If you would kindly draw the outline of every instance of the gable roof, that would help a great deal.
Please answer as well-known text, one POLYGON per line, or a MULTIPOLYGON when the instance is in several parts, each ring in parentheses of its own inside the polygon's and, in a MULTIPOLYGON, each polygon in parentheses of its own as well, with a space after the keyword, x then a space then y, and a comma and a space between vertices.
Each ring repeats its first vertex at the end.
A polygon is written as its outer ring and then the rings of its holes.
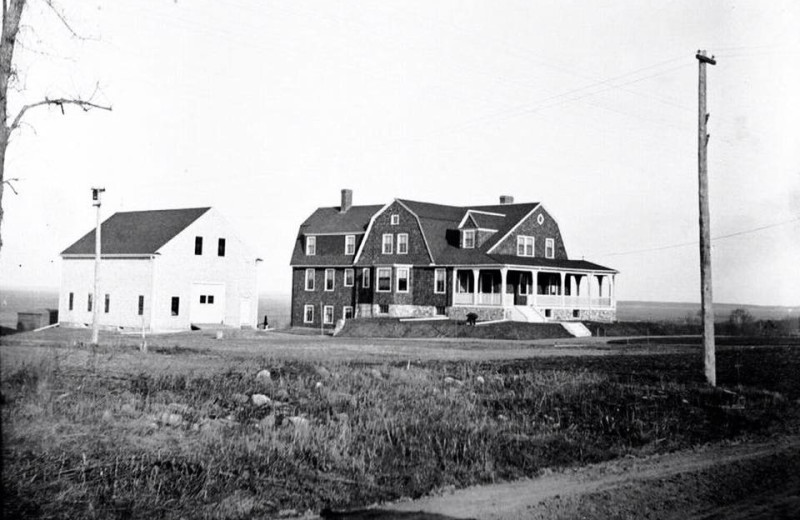
MULTIPOLYGON (((160 248, 208 211, 210 207, 197 208, 124 212, 117 212, 103 222, 101 228, 101 253, 105 255, 141 255, 156 254, 160 248)), ((61 255, 93 255, 95 251, 95 230, 93 229, 62 252, 61 255)))
POLYGON ((327 207, 319 208, 307 219, 301 224, 300 232, 304 234, 347 233, 361 233, 365 231, 372 216, 380 210, 384 206, 380 205, 366 205, 362 206, 353 206, 344 213, 341 212, 339 207, 327 207))

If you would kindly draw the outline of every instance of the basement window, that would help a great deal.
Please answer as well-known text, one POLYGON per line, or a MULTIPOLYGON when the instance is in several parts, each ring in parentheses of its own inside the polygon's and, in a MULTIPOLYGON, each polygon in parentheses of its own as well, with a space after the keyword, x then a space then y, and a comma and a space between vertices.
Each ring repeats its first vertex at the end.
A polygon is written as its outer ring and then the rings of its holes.
POLYGON ((446 314, 446 307, 444 306, 436 306, 436 315, 439 316, 445 316, 446 314))
POLYGON ((379 314, 388 314, 389 312, 389 305, 387 304, 379 304, 379 314))
POLYGON ((572 312, 573 319, 574 318, 579 318, 580 316, 580 312, 578 309, 574 309, 572 312))

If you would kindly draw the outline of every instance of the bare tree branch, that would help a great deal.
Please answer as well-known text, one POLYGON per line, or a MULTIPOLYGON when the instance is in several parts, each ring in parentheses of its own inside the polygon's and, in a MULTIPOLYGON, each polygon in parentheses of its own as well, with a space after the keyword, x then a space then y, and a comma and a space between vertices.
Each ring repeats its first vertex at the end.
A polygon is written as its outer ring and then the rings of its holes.
POLYGON ((62 12, 53 4, 53 0, 44 0, 44 2, 52 11, 56 15, 72 36, 79 39, 83 39, 71 26, 62 12))
POLYGON ((10 179, 4 179, 1 184, 5 184, 8 185, 10 189, 14 192, 15 195, 19 195, 13 184, 13 182, 19 182, 20 178, 12 178, 10 179))
POLYGON ((86 112, 92 109, 98 109, 112 111, 112 106, 99 105, 89 101, 78 99, 61 98, 55 99, 44 98, 44 100, 23 106, 18 113, 9 127, 9 134, 18 128, 24 115, 29 110, 41 106, 52 105, 57 106, 61 109, 62 115, 64 112, 64 105, 75 105, 80 107, 86 112))

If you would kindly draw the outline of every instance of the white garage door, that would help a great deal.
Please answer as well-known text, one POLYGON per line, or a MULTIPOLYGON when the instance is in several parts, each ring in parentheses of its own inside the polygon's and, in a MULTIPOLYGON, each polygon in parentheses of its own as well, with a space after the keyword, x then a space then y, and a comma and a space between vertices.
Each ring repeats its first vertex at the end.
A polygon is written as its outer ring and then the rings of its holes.
POLYGON ((225 288, 224 284, 203 283, 194 283, 192 286, 192 297, 190 309, 190 321, 193 323, 223 323, 225 316, 225 288))

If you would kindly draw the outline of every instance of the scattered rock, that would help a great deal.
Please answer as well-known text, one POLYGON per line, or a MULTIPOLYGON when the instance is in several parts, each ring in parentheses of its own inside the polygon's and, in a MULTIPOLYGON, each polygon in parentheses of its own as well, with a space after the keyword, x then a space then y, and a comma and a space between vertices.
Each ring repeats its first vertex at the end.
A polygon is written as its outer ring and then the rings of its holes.
POLYGON ((105 409, 102 415, 102 419, 105 421, 111 421, 113 418, 113 414, 110 409, 105 409))
POLYGON ((450 385, 456 385, 460 386, 463 385, 463 382, 452 377, 448 376, 444 378, 444 383, 450 385))
POLYGON ((220 340, 224 338, 224 334, 223 331, 217 331, 215 336, 217 340, 220 340))
POLYGON ((289 399, 289 394, 287 390, 283 388, 279 388, 275 394, 275 398, 284 401, 289 399))
POLYGON ((271 379, 271 375, 270 371, 266 369, 263 369, 257 373, 256 378, 257 380, 261 380, 270 381, 271 379))
POLYGON ((318 381, 315 385, 315 389, 319 390, 320 389, 323 387, 323 383, 318 381))
POLYGON ((481 385, 485 383, 485 379, 481 376, 477 376, 476 381, 477 383, 481 384, 481 385))
POLYGON ((247 403, 250 399, 247 395, 239 393, 236 393, 231 396, 231 398, 235 403, 239 404, 243 404, 247 403))
POLYGON ((286 419, 296 430, 307 430, 311 424, 307 418, 299 416, 293 416, 286 419))
POLYGON ((376 368, 371 368, 368 372, 373 378, 378 379, 383 379, 383 375, 381 371, 376 368))
POLYGON ((133 417, 137 414, 135 409, 134 406, 129 403, 124 403, 120 409, 120 413, 124 415, 129 417, 133 417))
POLYGON ((250 397, 252 401, 255 406, 262 406, 270 404, 271 402, 270 398, 263 394, 254 394, 250 397))
POLYGON ((331 376, 331 372, 327 369, 321 366, 316 368, 316 372, 319 377, 324 380, 330 378, 331 376))
POLYGON ((297 510, 293 509, 283 509, 278 512, 278 517, 280 518, 293 517, 298 515, 297 510))
POLYGON ((159 422, 164 425, 176 427, 183 425, 183 417, 179 414, 175 413, 163 412, 159 417, 159 422))
POLYGON ((261 419, 258 423, 258 427, 263 430, 270 430, 274 428, 276 424, 276 419, 275 415, 271 414, 261 419))

